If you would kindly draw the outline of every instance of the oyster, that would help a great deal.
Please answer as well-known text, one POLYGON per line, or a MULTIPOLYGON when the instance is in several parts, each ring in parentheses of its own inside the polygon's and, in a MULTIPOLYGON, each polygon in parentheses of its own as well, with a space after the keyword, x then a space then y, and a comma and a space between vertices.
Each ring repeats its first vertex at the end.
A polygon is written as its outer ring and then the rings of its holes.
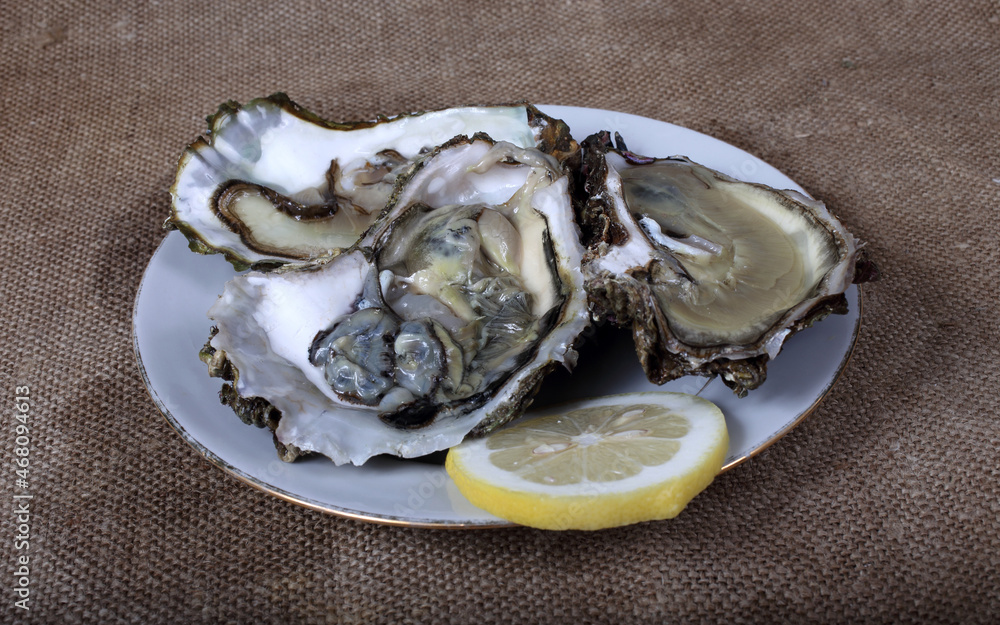
POLYGON ((293 103, 282 93, 241 105, 227 102, 209 120, 209 135, 192 143, 181 157, 172 191, 172 212, 165 225, 183 232, 196 253, 222 253, 239 269, 251 266, 262 269, 288 263, 299 263, 334 254, 354 244, 382 210, 391 195, 394 181, 417 157, 456 136, 485 132, 498 141, 507 141, 522 147, 538 147, 566 158, 576 150, 565 125, 544 115, 529 104, 456 108, 353 123, 328 123, 293 103))
POLYGON ((687 374, 717 375, 740 396, 765 380, 767 361, 777 355, 787 337, 830 313, 847 311, 844 292, 853 280, 860 246, 823 204, 794 191, 779 191, 762 185, 741 182, 681 157, 647 158, 629 152, 619 137, 616 150, 607 131, 591 136, 583 142, 587 201, 581 217, 591 239, 584 269, 595 315, 632 329, 637 351, 648 378, 658 384, 687 374))
POLYGON ((210 370, 233 379, 236 392, 247 402, 263 400, 262 408, 280 410, 280 419, 267 418, 281 447, 322 453, 338 463, 360 464, 376 453, 415 457, 455 445, 470 433, 486 433, 520 414, 532 398, 544 375, 559 363, 572 367, 577 356, 573 346, 590 321, 581 268, 583 253, 566 177, 557 159, 538 150, 478 136, 456 138, 422 158, 400 178, 389 205, 363 237, 347 251, 313 264, 245 274, 231 280, 209 314, 218 328, 210 343, 210 370))

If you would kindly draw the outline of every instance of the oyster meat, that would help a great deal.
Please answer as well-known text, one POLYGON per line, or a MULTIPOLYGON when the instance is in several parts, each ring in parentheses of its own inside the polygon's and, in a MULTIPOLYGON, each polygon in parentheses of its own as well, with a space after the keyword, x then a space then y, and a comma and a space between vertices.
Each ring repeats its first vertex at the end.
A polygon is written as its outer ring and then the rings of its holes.
POLYGON ((619 138, 615 148, 607 131, 591 136, 583 142, 587 200, 580 217, 590 238, 584 269, 595 315, 631 329, 647 378, 658 384, 687 374, 717 375, 740 396, 765 380, 767 361, 777 355, 788 336, 830 313, 847 311, 843 293, 853 280, 860 246, 823 204, 799 193, 738 181, 682 157, 650 158, 630 153, 619 138))
POLYGON ((242 399, 259 398, 282 413, 274 426, 277 441, 287 448, 322 453, 338 463, 360 464, 377 453, 414 457, 453 446, 470 433, 485 433, 522 414, 545 374, 558 364, 573 366, 576 358, 575 345, 590 319, 581 268, 583 250, 569 191, 569 180, 557 158, 536 149, 479 136, 458 137, 417 160, 398 180, 389 205, 362 238, 345 252, 314 263, 236 276, 209 312, 218 330, 210 342, 215 370, 225 369, 242 399))
POLYGON ((172 209, 166 225, 184 232, 194 252, 223 254, 239 269, 251 266, 262 269, 288 263, 300 263, 335 254, 353 245, 387 204, 397 178, 419 156, 456 136, 485 132, 497 141, 506 141, 522 147, 536 147, 561 156, 571 155, 576 147, 563 124, 546 116, 529 104, 455 108, 354 123, 333 123, 322 120, 291 101, 282 93, 243 104, 226 103, 209 120, 209 135, 194 142, 182 154, 172 192, 172 209))
POLYGON ((280 456, 289 461, 304 453, 320 453, 339 463, 361 464, 379 453, 413 458, 456 445, 467 436, 485 434, 522 414, 552 367, 575 365, 577 345, 591 320, 607 320, 631 330, 645 375, 657 385, 684 375, 717 375, 740 396, 764 382, 767 365, 789 336, 831 313, 846 311, 845 288, 869 275, 857 241, 822 204, 800 193, 741 182, 681 157, 652 158, 635 155, 606 131, 587 138, 582 153, 563 122, 545 116, 528 104, 457 108, 349 124, 324 122, 279 94, 240 106, 230 102, 209 119, 210 133, 187 147, 178 168, 168 226, 182 231, 196 253, 222 253, 237 269, 254 269, 231 280, 209 314, 216 327, 202 355, 212 375, 228 381, 219 395, 245 422, 272 429, 280 456))

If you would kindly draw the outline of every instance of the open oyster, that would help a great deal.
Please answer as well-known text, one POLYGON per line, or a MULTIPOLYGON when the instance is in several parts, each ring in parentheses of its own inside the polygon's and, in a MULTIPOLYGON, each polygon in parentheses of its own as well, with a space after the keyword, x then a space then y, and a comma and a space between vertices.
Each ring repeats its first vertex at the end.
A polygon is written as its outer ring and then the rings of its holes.
POLYGON ((764 382, 767 361, 777 355, 788 336, 832 312, 846 312, 844 292, 854 279, 859 244, 821 203, 794 191, 781 191, 736 180, 680 157, 654 159, 629 153, 619 136, 616 150, 606 132, 589 137, 583 144, 587 202, 581 216, 591 239, 584 266, 595 315, 632 329, 639 357, 649 380, 659 384, 686 374, 718 375, 740 396, 764 382))
POLYGON ((390 205, 357 244, 341 254, 310 265, 243 274, 232 280, 209 313, 219 329, 210 342, 210 369, 231 378, 242 401, 262 401, 258 408, 280 410, 280 420, 271 419, 277 441, 288 448, 322 453, 337 462, 360 464, 377 453, 413 457, 454 446, 471 432, 485 433, 519 415, 531 400, 544 375, 559 362, 571 367, 576 360, 575 343, 590 321, 581 268, 583 251, 568 188, 569 181, 555 158, 540 151, 480 136, 458 137, 417 161, 399 180, 390 205))
POLYGON ((565 157, 576 149, 564 124, 545 116, 528 104, 456 108, 353 123, 328 123, 293 103, 282 93, 245 104, 226 103, 209 120, 209 135, 194 142, 183 153, 172 190, 172 212, 165 225, 185 233, 193 250, 202 253, 222 252, 238 269, 250 266, 263 269, 283 264, 305 262, 336 253, 353 245, 379 214, 390 197, 395 179, 420 155, 456 136, 485 132, 498 141, 507 141, 522 147, 538 147, 565 157))

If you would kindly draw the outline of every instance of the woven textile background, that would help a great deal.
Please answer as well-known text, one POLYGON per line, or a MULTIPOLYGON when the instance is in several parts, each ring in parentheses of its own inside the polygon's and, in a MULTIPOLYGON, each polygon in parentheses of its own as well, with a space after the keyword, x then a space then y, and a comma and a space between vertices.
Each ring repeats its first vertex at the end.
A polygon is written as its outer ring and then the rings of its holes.
POLYGON ((1000 494, 997 349, 1000 270, 1000 4, 994 1, 948 3, 884 0, 861 2, 443 2, 234 2, 15 2, 0 0, 0 342, 2 346, 0 459, 0 622, 464 623, 476 622, 1000 622, 1000 494), (523 529, 454 532, 376 526, 307 510, 249 488, 206 462, 173 431, 149 399, 132 354, 131 306, 145 266, 162 238, 175 161, 221 102, 267 95, 280 90, 326 119, 347 120, 475 102, 528 101, 618 110, 680 124, 727 141, 770 162, 831 206, 868 246, 885 277, 865 291, 863 330, 848 370, 813 416, 763 454, 722 476, 675 520, 595 533, 548 533, 523 529), (32 400, 31 610, 16 609, 14 503, 14 400, 17 385, 30 385, 32 400))

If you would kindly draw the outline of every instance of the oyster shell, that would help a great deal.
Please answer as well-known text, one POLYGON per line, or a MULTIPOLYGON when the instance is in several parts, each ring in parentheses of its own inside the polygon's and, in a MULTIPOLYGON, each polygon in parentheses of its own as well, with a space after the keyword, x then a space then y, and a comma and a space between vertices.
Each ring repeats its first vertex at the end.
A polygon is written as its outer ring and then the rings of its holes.
POLYGON ((580 216, 591 238, 584 266, 594 314, 631 329, 643 367, 649 379, 658 384, 687 374, 717 375, 740 396, 765 380, 767 361, 777 355, 788 336, 830 313, 847 311, 843 293, 854 279, 859 244, 823 204, 794 191, 782 191, 733 179, 682 157, 650 158, 630 153, 618 137, 618 148, 613 147, 606 131, 583 141, 587 202, 580 216))
POLYGON ((172 189, 172 210, 165 226, 183 231, 196 253, 223 253, 239 270, 251 266, 262 269, 288 263, 300 263, 335 254, 353 245, 383 209, 393 189, 394 180, 420 155, 456 136, 485 132, 495 139, 524 147, 537 147, 566 158, 577 151, 565 125, 546 116, 529 104, 455 108, 354 123, 332 123, 321 119, 290 101, 283 93, 243 104, 226 103, 209 120, 209 134, 193 142, 182 155, 172 189))
POLYGON ((261 398, 282 413, 274 431, 278 443, 290 449, 323 453, 338 463, 360 464, 377 453, 413 457, 454 446, 470 433, 486 433, 520 414, 531 400, 544 375, 559 363, 572 367, 577 356, 573 346, 590 321, 581 268, 583 250, 569 192, 569 180, 555 158, 540 151, 480 136, 456 138, 418 161, 399 181, 389 206, 357 244, 341 254, 310 265, 243 274, 232 280, 209 313, 219 330, 210 341, 210 371, 226 370, 241 398, 261 398))

